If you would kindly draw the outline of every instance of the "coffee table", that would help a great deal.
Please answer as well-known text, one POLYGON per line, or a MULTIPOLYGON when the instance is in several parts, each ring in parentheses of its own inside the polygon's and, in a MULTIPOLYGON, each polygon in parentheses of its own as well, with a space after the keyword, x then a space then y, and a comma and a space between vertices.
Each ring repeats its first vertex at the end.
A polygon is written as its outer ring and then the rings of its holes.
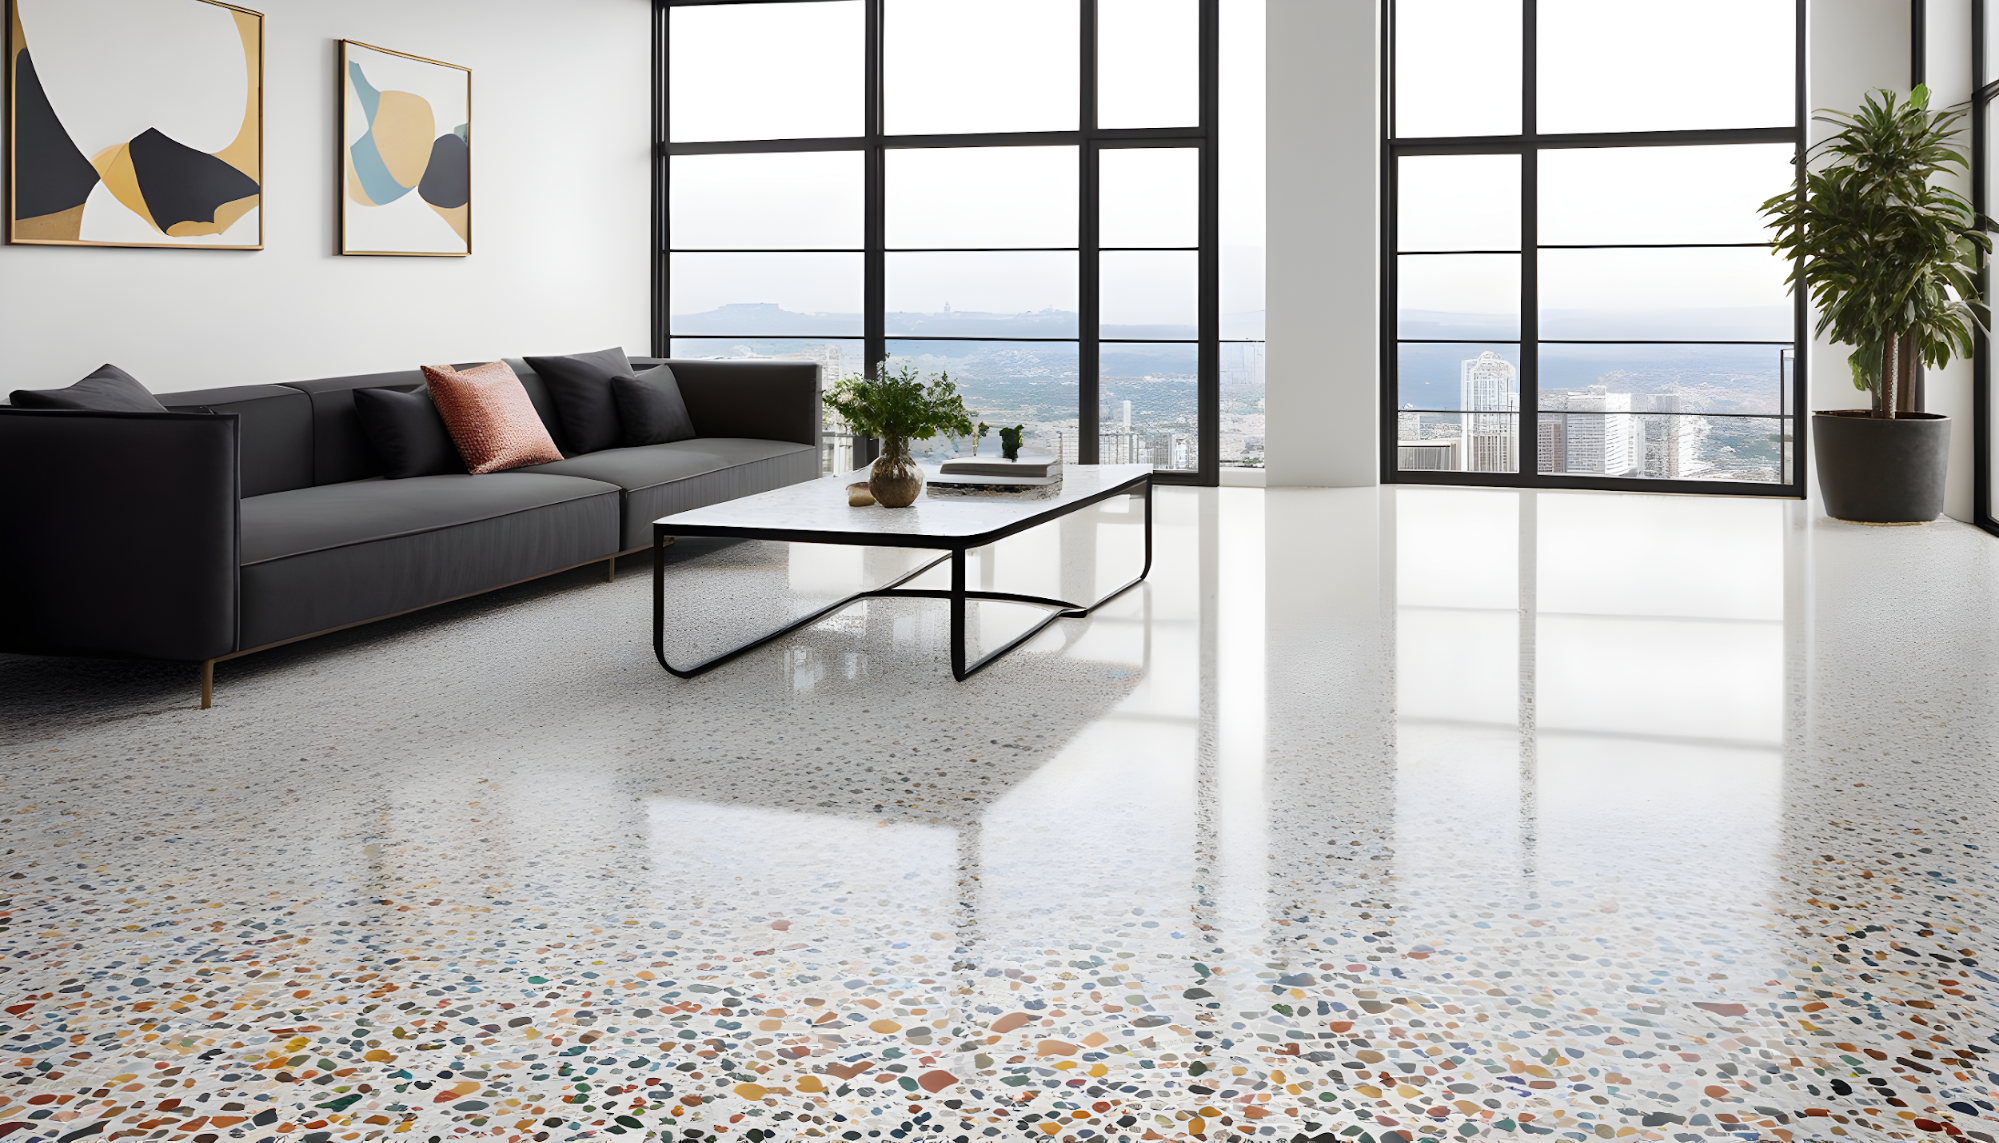
POLYGON ((1066 466, 1061 494, 1036 501, 1003 497, 922 496, 910 508, 848 507, 846 485, 865 478, 865 471, 829 477, 661 518, 654 522, 653 646, 662 668, 686 680, 702 674, 862 600, 872 598, 920 598, 949 600, 952 673, 961 683, 1062 618, 1081 618, 1145 580, 1152 562, 1153 501, 1150 466, 1140 465, 1066 466), (665 541, 670 537, 706 537, 939 550, 946 553, 882 587, 853 594, 728 651, 683 669, 668 662, 665 650, 665 541), (1120 495, 1136 495, 1144 498, 1144 566, 1137 577, 1091 603, 966 588, 967 552, 1120 495), (998 649, 968 664, 966 646, 966 604, 969 599, 1029 604, 1053 608, 1045 618, 998 649), (919 589, 900 586, 949 560, 950 589, 919 589))

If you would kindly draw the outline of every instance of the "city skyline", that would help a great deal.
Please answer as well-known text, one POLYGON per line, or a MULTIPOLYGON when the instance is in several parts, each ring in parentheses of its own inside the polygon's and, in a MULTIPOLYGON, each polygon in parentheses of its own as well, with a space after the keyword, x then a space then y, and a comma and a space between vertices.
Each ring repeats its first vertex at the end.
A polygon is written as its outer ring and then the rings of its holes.
MULTIPOLYGON (((1639 478, 1780 482, 1788 464, 1788 432, 1782 417, 1708 416, 1716 400, 1708 391, 1682 392, 1677 381, 1658 382, 1627 371, 1611 368, 1584 385, 1541 388, 1535 412, 1535 471, 1540 473, 1639 478)), ((1459 357, 1456 409, 1432 410, 1402 401, 1397 417, 1398 467, 1405 471, 1516 472, 1520 415, 1517 366, 1492 349, 1472 358, 1459 357)))
MULTIPOLYGON (((1030 442, 1075 460, 1079 452, 1080 346, 1073 311, 992 314, 951 308, 900 326, 914 334, 891 333, 887 345, 891 358, 926 375, 949 373, 976 417, 992 424, 1025 424, 1030 442)), ((1105 335, 1167 337, 1173 340, 1103 343, 1097 351, 1100 421, 1099 454, 1108 462, 1152 463, 1167 468, 1197 467, 1199 438, 1198 349, 1192 326, 1106 329, 1105 335), (1129 429, 1123 423, 1123 402, 1131 404, 1129 429)), ((821 363, 830 381, 862 371, 864 350, 856 315, 800 315, 773 303, 736 303, 697 315, 675 315, 671 354, 684 357, 804 359, 821 363), (801 318, 818 318, 836 334, 814 336, 801 318)), ((1265 436, 1262 341, 1236 340, 1222 342, 1218 462, 1231 466, 1261 466, 1265 436)), ((971 451, 972 442, 938 438, 915 444, 919 454, 937 459, 971 451)), ((1260 311, 1243 323, 1261 334, 1260 311)), ((824 458, 830 466, 841 453, 836 442, 824 458)))

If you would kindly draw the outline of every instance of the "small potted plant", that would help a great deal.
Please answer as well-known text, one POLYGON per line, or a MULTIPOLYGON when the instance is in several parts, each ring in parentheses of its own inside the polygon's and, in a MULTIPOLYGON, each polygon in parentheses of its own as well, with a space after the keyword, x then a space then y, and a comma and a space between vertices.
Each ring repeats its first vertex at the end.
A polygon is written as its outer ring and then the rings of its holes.
POLYGON ((908 450, 910 439, 931 439, 941 433, 953 436, 971 435, 975 430, 957 388, 945 373, 924 380, 908 364, 891 374, 884 359, 871 376, 851 375, 840 381, 824 399, 825 406, 840 416, 853 431, 879 439, 882 451, 869 472, 869 491, 881 506, 896 508, 912 505, 923 490, 923 474, 908 450))
POLYGON ((1004 459, 1011 461, 1017 461, 1019 452, 1023 442, 1025 425, 1018 425, 1012 428, 1002 428, 1000 432, 1002 443, 1002 452, 1004 459))
POLYGON ((1775 234, 1775 252, 1794 260, 1788 283, 1806 290, 1819 315, 1815 333, 1855 348, 1848 358, 1855 386, 1874 395, 1871 409, 1817 410, 1811 419, 1815 458, 1826 511, 1836 518, 1869 523, 1916 523, 1934 520, 1942 511, 1950 431, 1949 418, 1918 409, 1914 382, 1924 363, 1935 368, 1973 352, 1973 328, 1986 324, 1977 279, 1981 254, 1992 249, 1984 224, 1961 195, 1933 181, 1952 168, 1968 170, 1966 157, 1952 145, 1963 114, 1929 110, 1927 89, 1919 85, 1906 101, 1884 88, 1868 95, 1857 114, 1822 112, 1816 117, 1840 130, 1807 151, 1801 161, 1830 160, 1805 173, 1804 186, 1770 198, 1761 208, 1775 234))

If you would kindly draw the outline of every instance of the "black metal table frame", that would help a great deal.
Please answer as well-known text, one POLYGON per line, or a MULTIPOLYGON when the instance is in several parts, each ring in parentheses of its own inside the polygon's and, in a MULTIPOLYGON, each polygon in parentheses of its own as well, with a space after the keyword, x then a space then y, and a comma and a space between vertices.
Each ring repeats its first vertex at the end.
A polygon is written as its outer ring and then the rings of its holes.
POLYGON ((1083 618, 1147 579, 1153 559, 1153 487, 1150 473, 1141 473, 1116 485, 986 533, 956 537, 724 525, 677 525, 669 528, 662 520, 654 522, 653 645, 660 665, 677 678, 692 679, 863 600, 874 598, 911 598, 944 599, 950 602, 951 662, 954 679, 963 682, 1062 618, 1083 618), (947 553, 879 588, 855 593, 741 645, 684 669, 669 663, 664 649, 666 540, 669 536, 746 539, 859 546, 940 549, 947 553), (968 590, 966 586, 967 554, 974 548, 983 547, 1122 494, 1142 496, 1144 502, 1144 565, 1138 576, 1088 605, 1022 594, 968 590), (967 665, 966 658, 966 602, 971 600, 1032 604, 1053 609, 1046 617, 1001 647, 967 665), (949 589, 908 589, 900 586, 949 560, 952 582, 949 589))

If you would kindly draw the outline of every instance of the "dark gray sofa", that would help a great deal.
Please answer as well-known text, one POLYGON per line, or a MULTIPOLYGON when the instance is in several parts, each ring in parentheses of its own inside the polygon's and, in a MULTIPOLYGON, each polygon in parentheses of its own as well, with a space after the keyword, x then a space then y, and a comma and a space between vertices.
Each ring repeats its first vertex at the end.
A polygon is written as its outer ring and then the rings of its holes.
POLYGON ((819 474, 820 377, 813 362, 670 360, 699 438, 571 456, 546 387, 522 361, 508 359, 566 459, 501 473, 385 479, 355 410, 353 390, 372 386, 414 390, 425 384, 418 370, 159 395, 167 414, 0 408, 0 485, 8 504, 0 579, 0 652, 161 659, 202 663, 202 706, 209 706, 214 662, 646 549, 657 517, 815 478, 819 474))

